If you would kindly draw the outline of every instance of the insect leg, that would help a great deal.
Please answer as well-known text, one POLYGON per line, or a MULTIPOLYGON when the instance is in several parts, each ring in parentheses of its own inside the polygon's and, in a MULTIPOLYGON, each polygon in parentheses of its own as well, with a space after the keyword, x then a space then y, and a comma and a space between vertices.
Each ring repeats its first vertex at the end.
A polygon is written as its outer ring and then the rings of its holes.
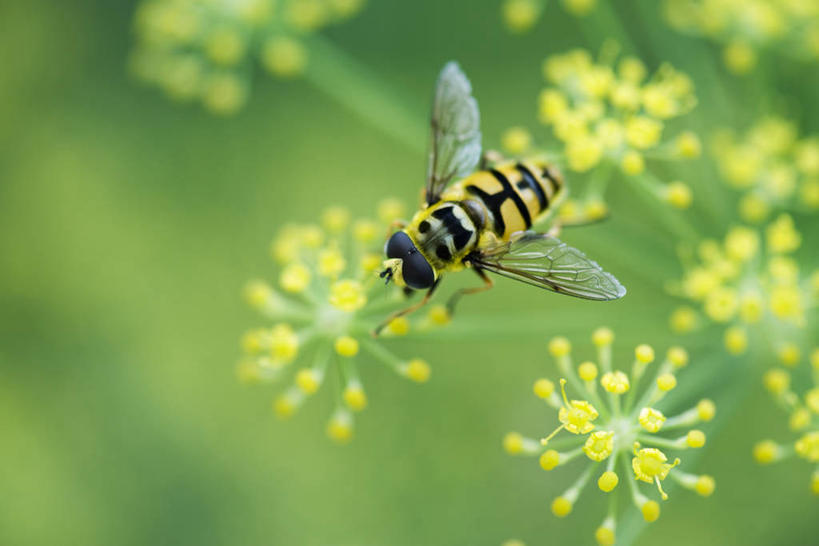
POLYGON ((547 234, 552 237, 558 237, 563 227, 577 227, 586 226, 601 222, 608 219, 608 215, 593 215, 583 214, 572 218, 561 219, 559 218, 554 221, 547 234))
POLYGON ((384 328, 393 320, 399 317, 404 316, 413 312, 427 304, 439 284, 441 278, 440 276, 425 294, 422 300, 404 309, 395 312, 390 315, 372 331, 372 337, 377 337, 384 328))
POLYGON ((397 230, 403 229, 407 226, 407 222, 402 220, 395 220, 390 223, 387 229, 387 232, 385 236, 385 240, 388 240, 393 233, 397 230))
POLYGON ((446 306, 450 315, 454 315, 455 307, 462 296, 479 293, 488 290, 493 287, 494 284, 491 278, 487 276, 484 270, 477 267, 472 268, 485 283, 481 286, 477 287, 460 289, 454 293, 449 299, 446 306))

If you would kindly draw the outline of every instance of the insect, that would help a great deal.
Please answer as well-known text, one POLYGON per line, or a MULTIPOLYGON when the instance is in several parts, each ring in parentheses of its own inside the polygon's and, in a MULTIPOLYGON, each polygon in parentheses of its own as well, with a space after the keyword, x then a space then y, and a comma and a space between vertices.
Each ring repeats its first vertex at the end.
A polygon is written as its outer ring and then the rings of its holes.
POLYGON ((438 286, 444 274, 468 268, 476 272, 484 283, 479 287, 460 289, 449 299, 448 306, 451 312, 461 296, 487 290, 494 285, 486 271, 559 293, 587 299, 604 301, 621 298, 627 292, 617 279, 580 251, 556 239, 557 228, 544 234, 529 229, 548 219, 567 192, 562 176, 544 161, 536 160, 513 161, 482 155, 479 111, 469 81, 456 62, 448 62, 440 73, 434 94, 431 118, 431 142, 423 205, 408 224, 396 224, 400 229, 390 236, 385 246, 386 259, 381 277, 408 289, 428 291, 421 301, 390 316, 374 331, 375 335, 394 318, 407 314, 426 304, 438 286))

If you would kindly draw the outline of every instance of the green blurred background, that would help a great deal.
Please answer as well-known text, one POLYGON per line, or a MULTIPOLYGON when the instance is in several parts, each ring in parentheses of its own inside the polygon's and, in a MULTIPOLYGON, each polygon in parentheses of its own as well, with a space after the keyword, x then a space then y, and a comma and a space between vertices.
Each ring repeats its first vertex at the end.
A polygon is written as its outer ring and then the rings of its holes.
MULTIPOLYGON (((638 342, 651 342, 660 352, 673 342, 664 324, 675 300, 663 294, 663 282, 678 275, 673 240, 628 187, 611 191, 612 220, 565 237, 597 258, 626 283, 631 295, 621 303, 599 305, 543 295, 509 283, 462 306, 462 312, 488 315, 495 311, 528 313, 543 326, 535 338, 405 342, 404 353, 422 354, 434 367, 429 384, 412 385, 371 362, 361 364, 371 406, 358 420, 354 442, 336 447, 323 434, 331 400, 317 395, 289 422, 279 422, 269 410, 274 388, 243 386, 234 378, 240 332, 264 322, 244 307, 239 292, 247 278, 273 275, 267 244, 278 226, 287 221, 311 221, 329 204, 345 204, 358 214, 370 214, 379 198, 394 195, 415 204, 424 171, 423 142, 413 149, 370 126, 305 81, 280 82, 259 74, 246 109, 226 120, 167 100, 157 91, 137 85, 126 73, 134 3, 110 0, 63 2, 41 0, 0 6, 0 443, 0 543, 12 545, 84 544, 274 544, 331 545, 497 544, 514 536, 530 545, 588 543, 604 514, 603 496, 586 491, 570 517, 560 520, 549 513, 549 502, 577 476, 572 467, 546 475, 534 459, 512 459, 501 450, 501 436, 513 429, 535 436, 552 427, 555 418, 529 393, 532 379, 555 373, 545 350, 547 338, 564 333, 589 358, 588 335, 598 324, 616 327, 621 364, 638 342)), ((447 59, 458 59, 472 79, 482 110, 486 145, 497 146, 501 130, 516 123, 532 126, 542 58, 580 45, 596 50, 604 38, 556 8, 528 36, 511 37, 501 25, 497 1, 463 2, 372 0, 360 16, 325 33, 329 40, 370 70, 423 122, 434 76, 447 59)), ((700 337, 680 385, 722 368, 700 391, 677 397, 680 410, 704 394, 726 409, 710 431, 708 448, 692 470, 715 475, 718 489, 708 500, 675 488, 661 518, 637 538, 639 544, 808 544, 819 534, 816 499, 809 494, 807 463, 760 468, 749 457, 754 441, 784 430, 784 418, 760 387, 758 368, 722 357, 718 335, 700 337)), ((638 53, 652 68, 665 59, 694 76, 701 106, 680 125, 700 131, 707 122, 742 123, 765 104, 795 115, 805 132, 819 130, 818 72, 785 61, 753 83, 725 78, 715 61, 716 49, 669 32, 652 14, 653 2, 615 4, 638 53)), ((720 219, 692 211, 689 218, 706 233, 721 230, 720 219)), ((691 179, 696 193, 716 182, 691 179)), ((801 222, 808 242, 818 226, 801 222)))

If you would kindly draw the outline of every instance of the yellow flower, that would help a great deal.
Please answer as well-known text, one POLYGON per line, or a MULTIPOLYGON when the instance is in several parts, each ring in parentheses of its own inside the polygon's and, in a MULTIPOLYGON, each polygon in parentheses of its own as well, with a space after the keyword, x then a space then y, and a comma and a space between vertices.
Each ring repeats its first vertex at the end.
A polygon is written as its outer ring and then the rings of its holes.
POLYGON ((343 393, 326 426, 328 438, 344 444, 353 438, 354 414, 367 408, 368 400, 357 364, 362 357, 381 362, 396 373, 416 383, 427 382, 431 374, 429 363, 419 358, 403 359, 393 354, 384 341, 390 337, 417 334, 446 325, 450 318, 446 311, 433 306, 428 313, 397 317, 389 323, 382 338, 372 338, 370 333, 391 312, 405 307, 404 297, 398 287, 383 288, 374 271, 361 257, 375 255, 379 264, 383 256, 383 242, 379 236, 387 231, 386 224, 404 211, 401 204, 392 199, 379 204, 380 224, 366 219, 351 220, 349 211, 340 207, 331 207, 321 214, 321 225, 287 225, 275 238, 271 248, 272 256, 282 269, 278 279, 283 291, 276 291, 263 281, 252 281, 245 287, 244 296, 249 305, 274 321, 271 328, 253 328, 242 336, 241 344, 244 354, 237 371, 240 381, 251 384, 279 382, 289 376, 292 382, 282 390, 273 403, 274 413, 283 418, 293 415, 305 399, 317 393, 328 374, 335 374, 343 393), (310 362, 289 373, 287 365, 305 358, 309 354, 310 362), (368 296, 376 291, 378 296, 375 306, 368 296))
MULTIPOLYGON (((552 512, 559 518, 570 514, 582 490, 595 474, 598 463, 606 465, 596 478, 597 489, 604 493, 615 495, 620 480, 616 468, 617 462, 631 459, 631 467, 625 470, 633 473, 634 479, 628 479, 628 493, 636 507, 647 521, 655 521, 660 515, 659 504, 640 492, 638 481, 656 485, 660 497, 666 499, 661 482, 670 475, 683 487, 702 496, 709 496, 716 489, 712 476, 690 474, 676 468, 679 458, 670 463, 664 449, 684 450, 702 448, 706 442, 705 432, 691 427, 698 423, 714 419, 715 407, 712 401, 705 399, 683 413, 666 418, 660 408, 664 397, 676 381, 673 372, 682 370, 688 361, 688 353, 680 347, 670 347, 663 362, 655 363, 655 352, 648 344, 635 347, 631 376, 612 367, 613 332, 607 328, 599 328, 592 333, 591 339, 598 361, 582 361, 575 368, 571 358, 571 343, 564 337, 555 337, 550 342, 549 349, 561 374, 582 380, 569 383, 561 378, 562 401, 554 392, 554 383, 542 377, 534 383, 534 393, 556 410, 560 426, 540 442, 517 433, 509 433, 504 439, 504 447, 508 453, 538 457, 542 470, 552 471, 578 458, 589 459, 575 481, 552 502, 552 512), (570 401, 566 393, 567 384, 583 395, 579 399, 570 401), (652 367, 656 367, 654 381, 640 381, 642 375, 652 367), (594 381, 599 370, 605 371, 600 380, 606 392, 599 392, 594 381), (558 433, 565 429, 572 433, 570 438, 561 438, 548 445, 558 433), (626 396, 629 384, 636 389, 646 385, 646 393, 631 392, 626 396), (650 401, 651 407, 635 404, 636 400, 650 401), (559 452, 558 445, 567 449, 559 452)), ((594 533, 600 543, 611 544, 616 538, 614 534, 618 512, 611 511, 594 533)), ((813 444, 805 440, 805 451, 812 453, 813 444)), ((819 349, 815 356, 819 363, 819 349)), ((816 396, 819 405, 819 389, 816 396)))

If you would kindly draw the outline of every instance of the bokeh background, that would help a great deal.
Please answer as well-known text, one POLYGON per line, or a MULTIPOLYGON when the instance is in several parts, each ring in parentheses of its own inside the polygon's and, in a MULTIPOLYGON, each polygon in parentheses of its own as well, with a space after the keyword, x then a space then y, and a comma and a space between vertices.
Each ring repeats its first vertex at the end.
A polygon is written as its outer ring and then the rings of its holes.
MULTIPOLYGON (((360 16, 322 35, 369 71, 419 124, 405 130, 421 141, 413 147, 370 124, 305 79, 285 82, 258 75, 246 107, 234 117, 214 117, 198 107, 179 105, 135 83, 125 67, 131 46, 134 1, 31 1, 0 6, 0 374, 0 543, 12 545, 84 544, 249 544, 353 545, 494 544, 516 537, 531 545, 588 543, 603 514, 603 495, 586 493, 568 519, 553 518, 548 504, 575 477, 572 472, 545 474, 534 460, 511 459, 500 447, 504 433, 514 428, 535 436, 551 428, 555 419, 530 393, 533 378, 556 374, 545 350, 548 337, 562 333, 574 341, 579 356, 591 354, 587 336, 599 325, 615 327, 621 366, 639 341, 651 343, 660 351, 677 342, 665 325, 674 300, 663 292, 664 282, 679 275, 674 239, 629 187, 611 188, 611 220, 565 236, 616 273, 631 290, 623 302, 600 305, 542 294, 504 281, 491 293, 462 304, 463 314, 524 313, 537 325, 532 334, 404 343, 431 363, 434 375, 427 385, 408 384, 374 363, 363 366, 371 408, 358 420, 355 441, 344 447, 329 442, 323 431, 331 400, 316 396, 291 421, 279 422, 270 411, 273 389, 247 387, 235 379, 239 334, 260 321, 241 301, 240 290, 247 278, 273 275, 267 247, 276 228, 289 221, 311 221, 327 205, 343 204, 357 214, 370 214, 379 198, 396 196, 414 205, 425 173, 423 131, 433 79, 445 61, 457 58, 470 76, 481 106, 486 146, 497 146, 502 129, 519 124, 534 126, 535 99, 541 85, 540 64, 546 56, 579 46, 596 50, 607 36, 552 7, 533 33, 514 37, 502 28, 498 1, 372 0, 360 16)), ((716 400, 720 415, 709 430, 709 444, 693 469, 716 476, 718 490, 708 499, 674 488, 659 520, 635 535, 637 544, 809 544, 819 532, 816 501, 806 486, 807 463, 760 468, 749 455, 754 441, 782 428, 783 417, 760 386, 758 365, 724 356, 719 333, 704 333, 688 344, 694 361, 679 379, 699 384, 677 398, 681 409, 703 395, 716 400)), ((707 123, 741 124, 767 106, 789 113, 806 133, 819 130, 819 72, 795 61, 777 61, 747 80, 726 76, 713 46, 670 32, 660 21, 652 2, 613 2, 637 53, 652 68, 666 59, 693 76, 701 104, 681 125, 702 133, 707 123)), ((687 218, 705 232, 720 233, 724 220, 694 209, 687 218)), ((815 259, 818 222, 801 216, 806 255, 815 259)), ((696 194, 717 184, 699 167, 686 172, 696 194)), ((473 280, 453 279, 448 288, 473 280)))

